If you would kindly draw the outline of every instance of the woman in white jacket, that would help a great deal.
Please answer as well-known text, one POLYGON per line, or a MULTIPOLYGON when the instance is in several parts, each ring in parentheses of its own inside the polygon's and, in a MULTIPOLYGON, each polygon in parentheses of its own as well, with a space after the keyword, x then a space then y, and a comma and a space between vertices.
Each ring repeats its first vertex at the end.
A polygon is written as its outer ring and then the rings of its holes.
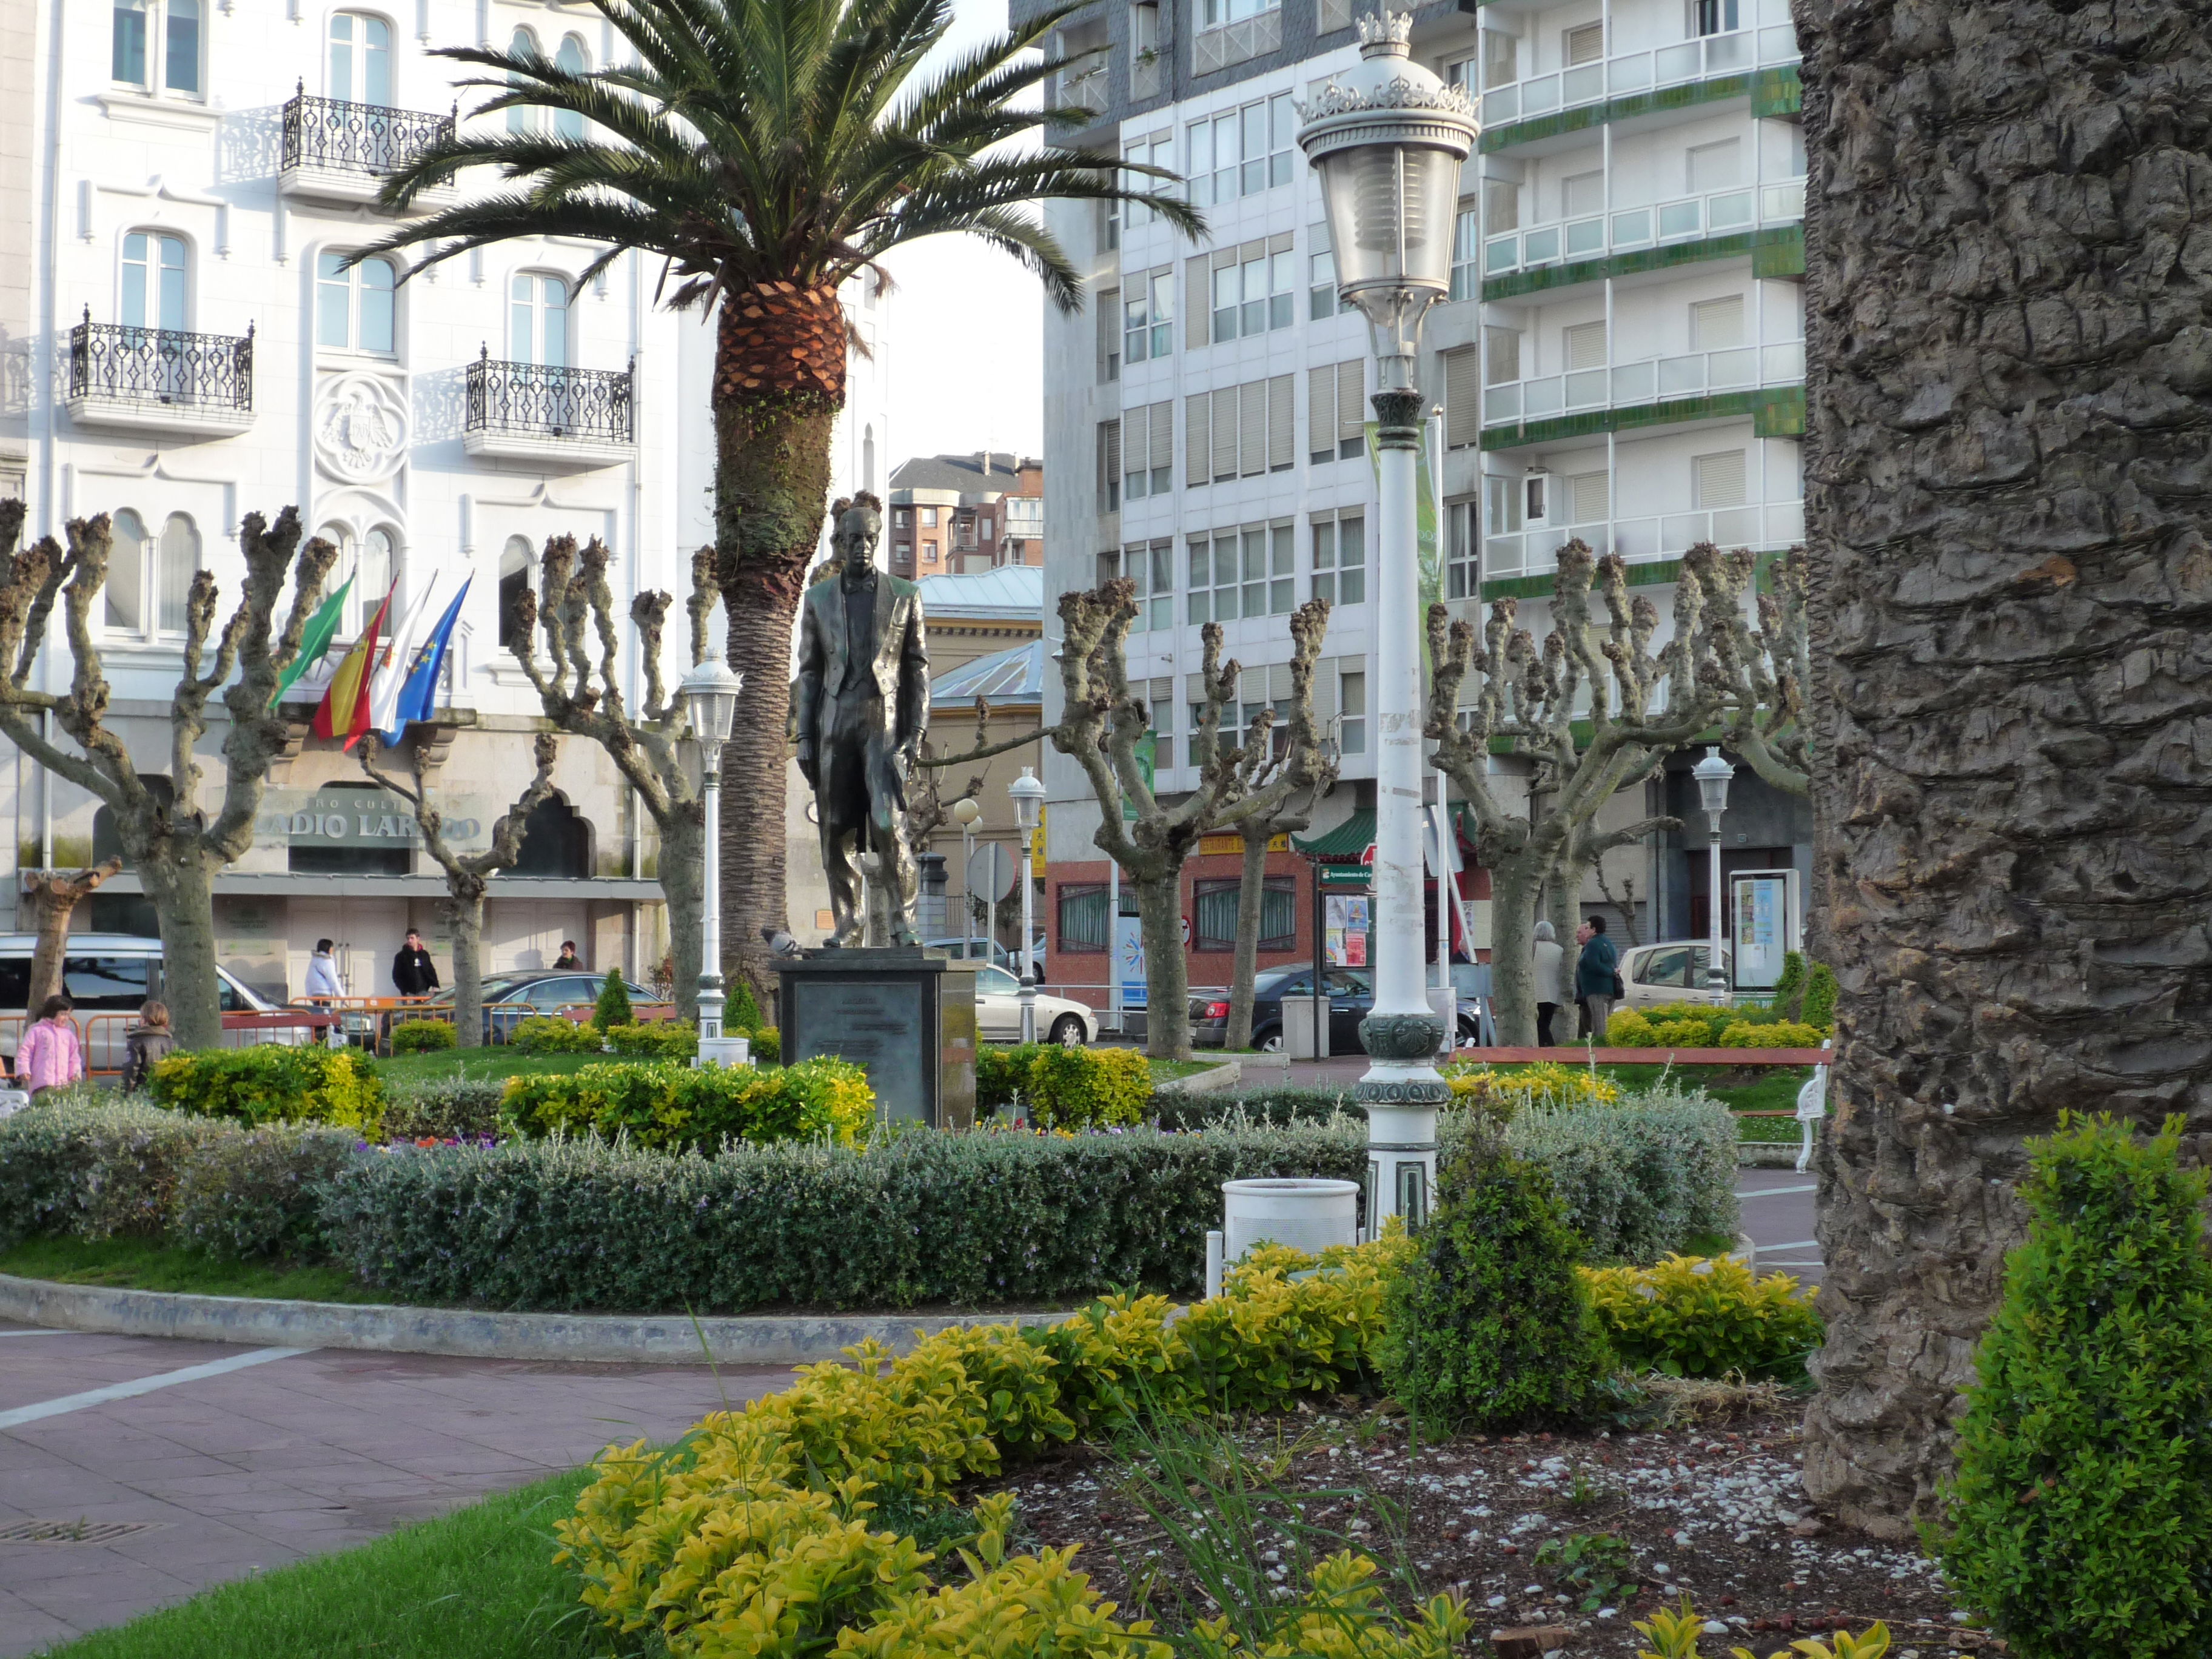
POLYGON ((344 997, 347 994, 334 962, 332 939, 323 939, 317 941, 307 968, 306 997, 320 1004, 330 999, 344 997))
POLYGON ((1564 948, 1556 942, 1555 931, 1551 922, 1540 921, 1534 925, 1532 956, 1539 1045, 1555 1046, 1551 1024, 1562 1000, 1564 948))

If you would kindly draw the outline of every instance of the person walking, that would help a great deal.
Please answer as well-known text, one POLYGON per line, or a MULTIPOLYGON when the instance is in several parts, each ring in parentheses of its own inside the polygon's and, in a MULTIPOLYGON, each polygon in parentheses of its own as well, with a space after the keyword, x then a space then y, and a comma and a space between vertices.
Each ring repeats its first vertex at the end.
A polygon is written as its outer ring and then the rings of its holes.
POLYGON ((555 970, 582 970, 585 967, 578 954, 575 942, 572 940, 563 940, 561 945, 559 953, 553 965, 555 970))
POLYGON ((154 1066, 174 1050, 175 1038, 170 1024, 171 1015, 163 1001, 150 1000, 141 1006, 139 1023, 128 1032, 126 1039, 126 1061, 120 1086, 126 1094, 143 1088, 149 1079, 154 1066))
POLYGON ((1556 940, 1555 930, 1549 921, 1536 922, 1532 953, 1534 994, 1536 1000, 1538 1042, 1540 1046, 1554 1046, 1552 1023, 1559 1010, 1563 992, 1564 949, 1556 940))
POLYGON ((19 1083, 33 1098, 47 1089, 63 1086, 83 1079, 84 1067, 82 1047, 73 1023, 67 1017, 74 1006, 66 995, 58 994, 46 998, 37 1021, 26 1030, 17 1050, 16 1065, 19 1083))
POLYGON ((335 963, 333 940, 325 937, 316 942, 307 967, 306 989, 306 997, 318 1006, 327 1006, 330 1000, 345 996, 347 993, 335 963))
POLYGON ((1576 977, 1576 992, 1587 1006, 1589 1038, 1594 1044, 1603 1045, 1608 1018, 1621 990, 1618 972, 1618 951, 1607 935, 1604 916, 1593 915, 1587 922, 1588 936, 1578 957, 1576 977))
POLYGON ((393 960, 391 979, 401 996, 422 997, 441 988, 441 981, 430 954, 423 946, 417 931, 410 928, 406 933, 404 945, 393 960))

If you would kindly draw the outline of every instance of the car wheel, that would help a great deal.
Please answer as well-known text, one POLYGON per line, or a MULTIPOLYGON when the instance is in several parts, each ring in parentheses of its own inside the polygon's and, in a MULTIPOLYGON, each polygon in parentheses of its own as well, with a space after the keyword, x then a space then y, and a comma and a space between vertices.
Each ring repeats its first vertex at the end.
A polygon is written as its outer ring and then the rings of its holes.
POLYGON ((1285 1038, 1280 1028, 1270 1028, 1255 1035, 1255 1047, 1259 1052, 1270 1054, 1285 1053, 1285 1038))
POLYGON ((1065 1048, 1079 1048, 1085 1046, 1086 1039, 1083 1022, 1078 1015, 1069 1014, 1060 1018, 1050 1029, 1049 1040, 1054 1043, 1065 1048))

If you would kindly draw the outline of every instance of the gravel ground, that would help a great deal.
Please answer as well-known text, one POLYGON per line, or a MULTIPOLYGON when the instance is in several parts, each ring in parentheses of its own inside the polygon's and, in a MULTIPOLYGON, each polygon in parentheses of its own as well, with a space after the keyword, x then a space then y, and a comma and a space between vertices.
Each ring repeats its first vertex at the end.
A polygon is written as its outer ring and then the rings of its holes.
MULTIPOLYGON (((1929 1559, 1843 1528, 1814 1512, 1802 1487, 1797 1404, 1771 1390, 1733 1421, 1686 1427, 1459 1438, 1413 1449, 1402 1424, 1348 1407, 1255 1421, 1236 1437, 1248 1470, 1273 1489, 1258 1510, 1304 1532, 1314 1556, 1354 1546, 1388 1564, 1395 1554, 1426 1595, 1454 1589, 1465 1597, 1480 1636, 1506 1627, 1553 1625, 1571 1631, 1565 1653, 1632 1658, 1645 1645, 1632 1622, 1687 1595, 1709 1621, 1709 1656, 1740 1642, 1763 1654, 1838 1625, 1859 1631, 1880 1619, 1890 1626, 1894 1659, 1932 1659, 1983 1651, 1990 1639, 1968 1627, 1929 1559), (1617 1568, 1580 1579, 1546 1547, 1595 1534, 1620 1540, 1593 1547, 1617 1568)), ((1137 1616, 1131 1573, 1191 1584, 1111 1455, 1076 1447, 1003 1483, 1018 1494, 1026 1546, 1084 1544, 1079 1563, 1126 1616, 1137 1616)), ((1267 1580, 1285 1583, 1295 1547, 1285 1529, 1250 1542, 1267 1580)), ((1145 1611, 1167 1623, 1175 1619, 1171 1592, 1152 1594, 1145 1611)), ((1226 1507, 1194 1486, 1191 1519, 1226 1507)))

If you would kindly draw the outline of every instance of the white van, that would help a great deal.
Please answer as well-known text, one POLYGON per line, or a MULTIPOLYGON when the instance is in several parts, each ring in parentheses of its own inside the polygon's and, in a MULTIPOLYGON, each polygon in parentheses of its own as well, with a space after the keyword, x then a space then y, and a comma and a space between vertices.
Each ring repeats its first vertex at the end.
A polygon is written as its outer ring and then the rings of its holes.
MULTIPOLYGON (((125 1036, 149 994, 152 966, 163 959, 160 939, 114 933, 70 933, 65 945, 63 988, 74 1005, 74 1016, 87 1036, 87 1067, 95 1071, 119 1070, 125 1061, 125 1036)), ((28 933, 0 934, 0 1053, 8 1058, 10 1070, 24 1025, 36 1012, 26 1009, 35 935, 28 933)), ((220 1007, 224 1013, 273 1012, 278 1010, 218 968, 220 1007)), ((270 1032, 276 1041, 299 1042, 302 1032, 270 1032)))

